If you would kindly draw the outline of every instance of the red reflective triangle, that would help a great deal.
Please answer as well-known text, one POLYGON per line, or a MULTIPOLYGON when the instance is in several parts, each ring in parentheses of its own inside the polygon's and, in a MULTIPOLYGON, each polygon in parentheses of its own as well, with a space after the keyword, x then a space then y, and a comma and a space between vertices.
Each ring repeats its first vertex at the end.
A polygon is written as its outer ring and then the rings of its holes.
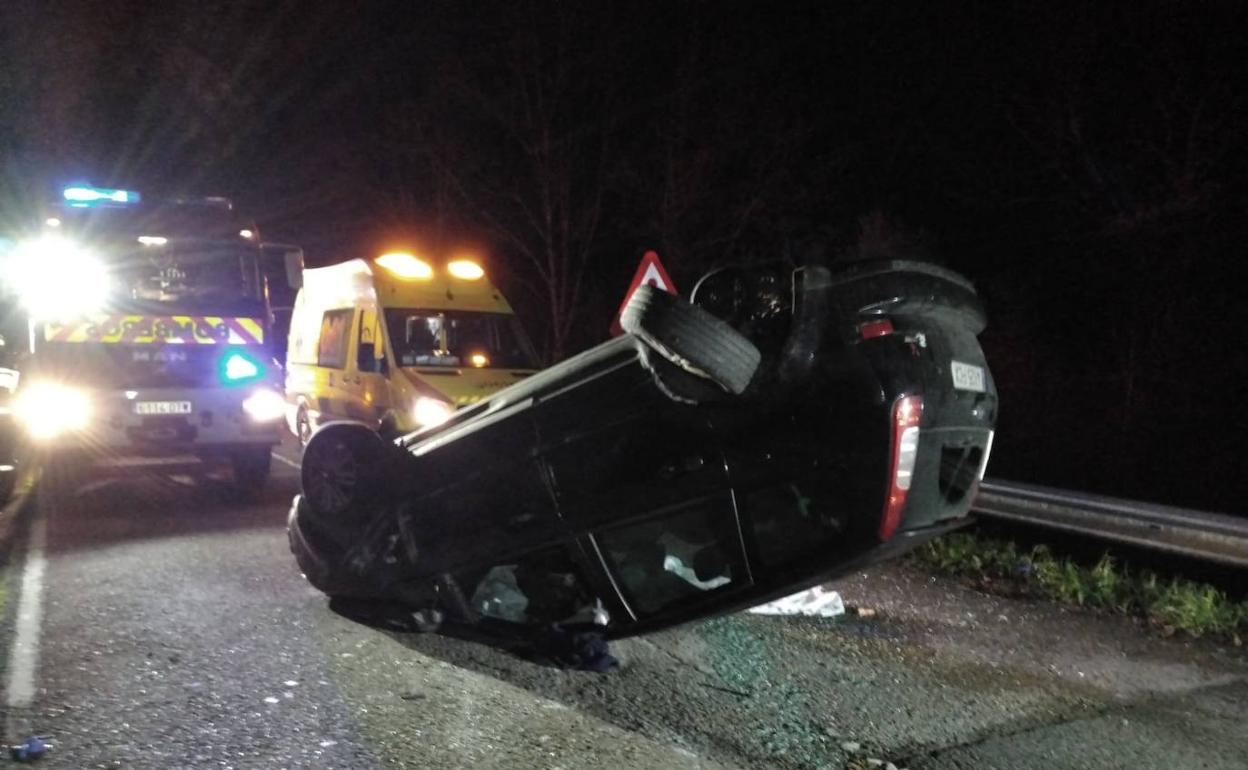
POLYGON ((610 328, 611 336, 617 336, 623 333, 620 323, 620 318, 625 307, 639 287, 645 283, 673 294, 678 293, 674 284, 660 260, 657 252, 651 250, 645 252, 621 304, 614 317, 610 328))

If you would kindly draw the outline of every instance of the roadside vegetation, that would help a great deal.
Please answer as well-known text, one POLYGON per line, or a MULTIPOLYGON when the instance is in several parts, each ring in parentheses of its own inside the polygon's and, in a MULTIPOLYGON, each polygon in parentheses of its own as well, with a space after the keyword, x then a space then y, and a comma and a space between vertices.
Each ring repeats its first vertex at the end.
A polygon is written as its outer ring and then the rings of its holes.
POLYGON ((1215 586, 1177 577, 1165 578, 1149 570, 1133 570, 1106 552, 1090 566, 1056 555, 1044 544, 1025 549, 1010 541, 987 538, 967 533, 954 533, 927 544, 916 553, 918 561, 944 574, 971 578, 981 588, 998 593, 1036 596, 1074 605, 1090 607, 1143 618, 1167 634, 1182 631, 1194 636, 1214 635, 1229 638, 1238 646, 1248 634, 1248 601, 1237 601, 1215 586))

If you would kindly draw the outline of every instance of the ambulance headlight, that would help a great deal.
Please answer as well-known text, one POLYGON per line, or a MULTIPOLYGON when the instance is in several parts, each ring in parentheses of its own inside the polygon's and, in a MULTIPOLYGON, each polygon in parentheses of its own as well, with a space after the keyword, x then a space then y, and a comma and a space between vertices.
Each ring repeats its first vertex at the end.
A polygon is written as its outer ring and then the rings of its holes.
POLYGON ((285 416, 286 402, 282 395, 273 390, 265 389, 259 389, 243 401, 242 407, 246 414, 255 422, 273 422, 285 416))
POLYGON ((455 410, 453 404, 437 399, 423 396, 416 399, 413 411, 413 418, 420 427, 426 428, 442 424, 452 416, 455 410))
POLYGON ((20 389, 13 403, 13 414, 29 435, 36 440, 50 440, 65 433, 83 429, 87 426, 91 411, 89 398, 86 391, 52 382, 34 382, 20 389))
POLYGON ((16 293, 21 303, 35 319, 50 320, 90 314, 100 310, 108 298, 110 279, 104 263, 88 250, 70 240, 53 234, 19 244, 9 256, 4 267, 5 281, 16 293))

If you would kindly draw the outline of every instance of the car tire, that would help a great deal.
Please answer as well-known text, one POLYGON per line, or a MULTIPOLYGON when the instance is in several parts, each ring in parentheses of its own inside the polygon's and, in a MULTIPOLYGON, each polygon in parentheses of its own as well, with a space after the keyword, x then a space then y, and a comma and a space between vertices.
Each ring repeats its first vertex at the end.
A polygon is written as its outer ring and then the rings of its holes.
POLYGON ((368 591, 362 591, 360 581, 352 579, 347 564, 347 551, 335 538, 314 530, 314 525, 308 512, 308 505, 302 496, 296 496, 288 520, 288 538, 291 551, 301 572, 311 585, 331 598, 349 599, 367 596, 368 591))
POLYGON ((17 477, 17 471, 9 471, 0 474, 0 505, 7 503, 12 497, 16 489, 17 477))
POLYGON ((318 431, 306 447, 301 467, 302 494, 297 497, 289 518, 288 527, 291 548, 305 576, 314 587, 332 597, 356 598, 369 597, 367 576, 352 561, 363 542, 369 523, 379 512, 375 505, 383 490, 389 454, 387 445, 375 432, 359 423, 329 424, 318 431))
POLYGON ((642 340, 668 360, 685 370, 713 381, 729 392, 739 396, 747 389, 759 366, 761 354, 750 341, 722 320, 674 295, 644 284, 631 297, 621 316, 621 328, 642 340))
POLYGON ((272 451, 268 445, 256 447, 247 447, 235 450, 230 457, 232 467, 234 488, 243 495, 254 495, 264 488, 271 473, 272 451))

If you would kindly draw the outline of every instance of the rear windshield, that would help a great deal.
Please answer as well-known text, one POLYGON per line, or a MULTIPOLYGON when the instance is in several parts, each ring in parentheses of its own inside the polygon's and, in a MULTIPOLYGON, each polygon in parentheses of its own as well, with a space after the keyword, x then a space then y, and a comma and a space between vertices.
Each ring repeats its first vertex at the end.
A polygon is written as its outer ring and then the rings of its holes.
POLYGON ((532 347, 514 315, 497 313, 392 308, 384 311, 396 362, 401 366, 427 366, 536 369, 538 365, 532 347))

